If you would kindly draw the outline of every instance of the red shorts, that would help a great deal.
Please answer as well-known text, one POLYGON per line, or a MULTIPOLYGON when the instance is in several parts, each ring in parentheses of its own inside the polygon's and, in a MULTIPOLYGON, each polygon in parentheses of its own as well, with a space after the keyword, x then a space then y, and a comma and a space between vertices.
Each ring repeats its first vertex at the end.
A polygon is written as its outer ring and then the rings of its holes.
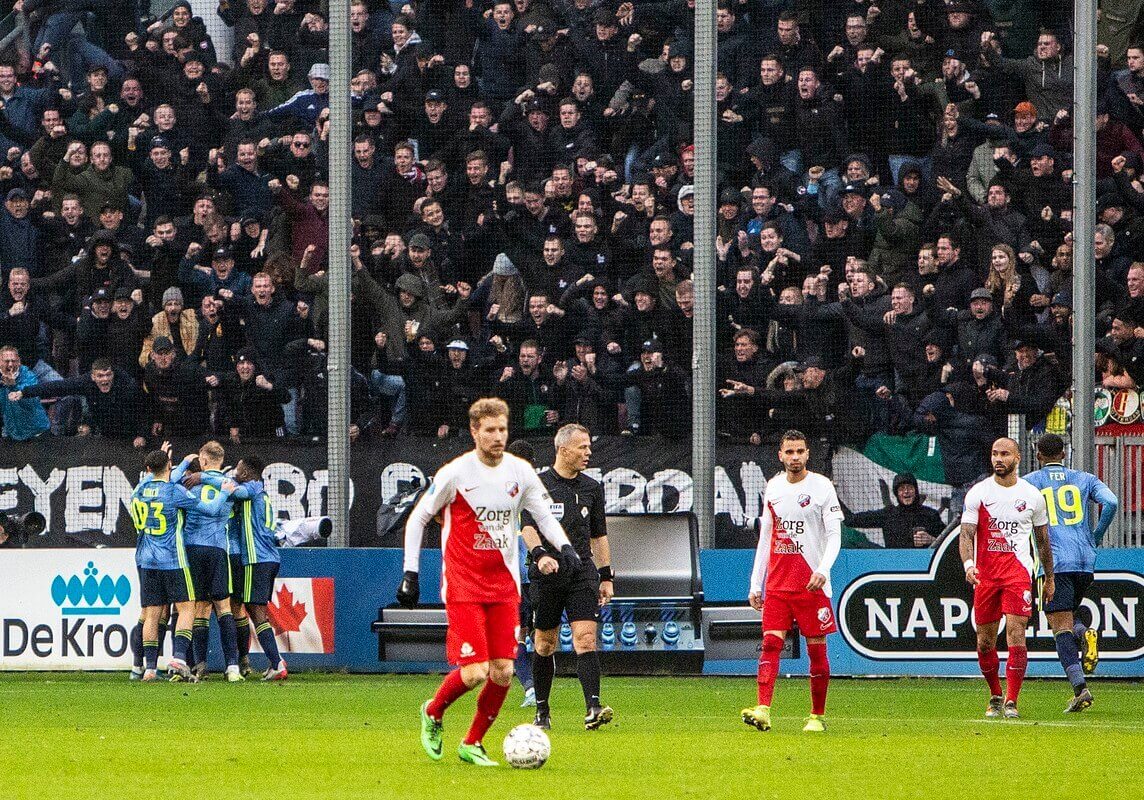
POLYGON ((1032 593, 1030 580, 1018 583, 1003 583, 983 582, 974 588, 974 621, 978 626, 999 621, 1004 613, 1026 617, 1032 616, 1032 593))
POLYGON ((792 626, 792 622, 796 622, 803 636, 810 638, 820 637, 837 631, 836 623, 829 598, 821 590, 813 592, 807 591, 790 593, 782 592, 767 592, 763 600, 762 623, 763 630, 788 631, 792 626))
POLYGON ((515 659, 517 651, 517 633, 519 629, 519 601, 506 603, 474 603, 458 602, 445 604, 448 626, 446 641, 446 653, 449 663, 461 666, 498 659, 515 659))

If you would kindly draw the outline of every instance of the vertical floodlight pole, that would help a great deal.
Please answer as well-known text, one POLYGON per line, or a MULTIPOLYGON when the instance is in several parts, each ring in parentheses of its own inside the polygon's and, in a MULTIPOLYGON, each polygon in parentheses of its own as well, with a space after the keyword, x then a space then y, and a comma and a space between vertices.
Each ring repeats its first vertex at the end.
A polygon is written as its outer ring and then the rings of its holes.
POLYGON ((350 111, 350 55, 349 0, 329 0, 329 53, 330 73, 329 96, 330 118, 328 140, 330 199, 328 218, 329 229, 328 302, 328 415, 327 420, 328 514, 334 523, 329 545, 344 548, 349 544, 350 467, 349 444, 350 346, 350 143, 352 125, 350 111))
POLYGON ((1071 443, 1073 468, 1090 472, 1094 469, 1094 388, 1095 298, 1094 294, 1095 278, 1094 234, 1096 207, 1096 160, 1095 121, 1097 101, 1096 66, 1096 0, 1076 0, 1074 11, 1075 24, 1073 112, 1074 141, 1073 178, 1073 226, 1074 242, 1072 299, 1074 316, 1072 365, 1073 389, 1071 443))
POLYGON ((693 140, 695 144, 693 281, 695 293, 693 328, 692 394, 693 398, 693 445, 692 454, 693 508, 698 520, 700 545, 711 548, 714 537, 715 373, 716 233, 716 112, 715 89, 716 65, 716 0, 696 0, 694 19, 694 79, 693 140))

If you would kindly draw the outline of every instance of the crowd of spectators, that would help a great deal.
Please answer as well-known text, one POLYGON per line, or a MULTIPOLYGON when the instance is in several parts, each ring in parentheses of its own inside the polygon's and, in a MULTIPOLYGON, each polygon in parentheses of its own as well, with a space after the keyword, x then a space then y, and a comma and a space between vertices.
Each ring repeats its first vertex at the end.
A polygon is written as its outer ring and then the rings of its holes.
MULTIPOLYGON (((1014 412, 1038 425, 1068 389, 1071 337, 1071 3, 721 0, 718 9, 717 409, 721 436, 758 446, 792 425, 832 444, 860 442, 874 431, 936 433, 952 484, 983 472, 986 445, 1014 412)), ((358 0, 352 4, 353 214, 352 279, 352 438, 458 435, 474 398, 495 393, 509 401, 515 433, 548 433, 561 423, 581 422, 598 434, 687 436, 690 417, 694 247, 692 1, 525 0, 400 3, 358 0)), ((107 0, 23 1, 16 9, 31 16, 32 46, 0 63, 0 346, 4 435, 12 439, 94 432, 143 445, 159 436, 322 437, 326 423, 329 24, 322 3, 306 0, 224 0, 216 14, 233 29, 233 47, 223 52, 185 1, 159 19, 107 11, 107 0)), ((1104 48, 1099 63, 1097 282, 1099 383, 1138 389, 1144 377, 1144 48, 1104 48)))

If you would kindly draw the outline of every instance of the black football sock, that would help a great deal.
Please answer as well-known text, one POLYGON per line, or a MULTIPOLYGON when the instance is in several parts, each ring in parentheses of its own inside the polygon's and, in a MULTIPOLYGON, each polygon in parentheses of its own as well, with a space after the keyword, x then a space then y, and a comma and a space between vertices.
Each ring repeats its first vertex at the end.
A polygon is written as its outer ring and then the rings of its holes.
POLYGON ((586 709, 590 712, 592 708, 600 705, 599 696, 600 692, 601 672, 598 652, 594 650, 578 654, 577 662, 577 671, 585 699, 586 709))
POLYGON ((552 685, 555 671, 555 655, 542 656, 534 652, 533 657, 533 680, 538 710, 547 710, 552 685))

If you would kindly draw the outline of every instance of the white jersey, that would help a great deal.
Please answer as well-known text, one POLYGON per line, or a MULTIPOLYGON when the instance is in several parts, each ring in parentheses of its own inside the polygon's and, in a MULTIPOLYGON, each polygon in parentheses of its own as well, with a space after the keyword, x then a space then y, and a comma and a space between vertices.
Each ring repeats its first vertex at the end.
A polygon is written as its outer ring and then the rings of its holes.
POLYGON ((1038 489, 1021 477, 1010 488, 1001 485, 991 476, 972 486, 965 498, 961 523, 976 525, 976 564, 981 581, 992 583, 1029 583, 1033 570, 1033 535, 1035 526, 1047 525, 1048 519, 1045 499, 1038 489))
POLYGON ((505 454, 497 466, 491 467, 481 462, 475 451, 470 451, 446 464, 437 472, 430 486, 411 512, 405 528, 404 570, 418 572, 424 527, 438 512, 443 512, 441 545, 442 553, 441 596, 443 601, 485 603, 507 602, 519 599, 520 585, 517 536, 519 515, 522 508, 531 513, 544 537, 558 549, 568 543, 567 536, 551 513, 551 498, 529 463, 511 454, 505 454))
POLYGON ((841 524, 843 516, 834 486, 824 475, 808 471, 802 481, 791 483, 784 472, 768 481, 764 497, 762 516, 758 518, 759 538, 750 585, 751 592, 762 592, 765 583, 766 591, 804 592, 811 575, 816 572, 828 578, 822 592, 831 597, 830 570, 841 549, 841 524))

